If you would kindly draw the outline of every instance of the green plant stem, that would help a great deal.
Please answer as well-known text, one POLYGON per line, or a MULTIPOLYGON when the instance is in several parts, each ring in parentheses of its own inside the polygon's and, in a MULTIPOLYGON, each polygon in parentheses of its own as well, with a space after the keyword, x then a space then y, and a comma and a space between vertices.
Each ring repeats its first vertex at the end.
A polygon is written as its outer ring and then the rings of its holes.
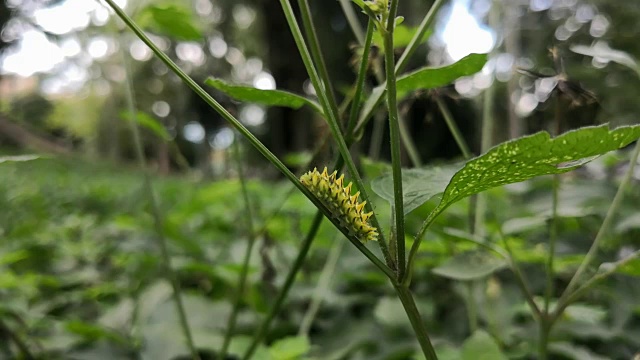
POLYGON ((621 182, 609 208, 606 214, 603 222, 588 252, 566 288, 559 299, 556 307, 551 315, 551 321, 554 322, 562 315, 562 312, 567 305, 565 304, 572 294, 584 273, 595 258, 598 250, 613 221, 614 216, 621 204, 625 193, 631 181, 637 163, 640 156, 640 141, 637 141, 632 155, 630 161, 629 166, 621 182))
MULTIPOLYGON (((427 13, 418 27, 414 35, 395 65, 395 75, 398 76, 405 68, 410 58, 418 48, 422 41, 426 32, 431 26, 435 20, 438 11, 444 3, 444 0, 435 0, 428 13, 427 13)), ((373 113, 377 106, 382 100, 384 96, 384 92, 372 96, 376 96, 375 106, 374 106, 366 113, 361 114, 355 132, 359 133, 373 113)))
POLYGON ((357 18, 356 14, 351 5, 351 0, 339 0, 340 4, 350 27, 359 44, 362 45, 366 43, 365 38, 360 23, 357 18))
POLYGON ((454 120, 452 115, 447 106, 441 97, 435 94, 434 98, 439 109, 442 114, 447 126, 455 140, 465 159, 467 160, 471 158, 472 154, 463 136, 454 120))
POLYGON ((245 206, 245 216, 247 228, 248 242, 243 261, 242 269, 240 275, 236 294, 233 306, 232 311, 229 317, 222 348, 218 357, 225 360, 232 336, 235 330, 236 322, 243 296, 245 291, 251 256, 256 241, 257 235, 254 231, 254 224, 252 207, 247 187, 246 180, 242 164, 242 158, 240 153, 241 149, 239 141, 234 141, 234 162, 236 163, 243 199, 245 206))
POLYGON ((400 137, 409 157, 409 158, 415 167, 421 167, 422 163, 416 147, 407 128, 406 119, 402 115, 398 114, 398 121, 400 133, 400 137))
POLYGON ((554 174, 552 182, 552 214, 549 226, 549 252, 546 264, 546 286, 544 300, 544 312, 547 316, 550 311, 550 304, 554 289, 553 283, 555 275, 554 266, 555 254, 555 250, 557 239, 557 225, 559 188, 560 184, 560 178, 558 174, 554 174))
POLYGON ((512 251, 509 245, 507 240, 502 233, 500 235, 504 248, 507 252, 508 256, 507 258, 508 264, 510 268, 514 274, 518 286, 525 297, 525 299, 530 308, 533 313, 535 318, 539 321, 543 318, 543 314, 541 310, 534 300, 533 294, 529 288, 529 283, 521 270, 520 266, 515 259, 512 251))
MULTIPOLYGON (((372 225, 379 230, 379 238, 377 242, 388 267, 394 268, 395 264, 389 253, 387 245, 382 231, 363 182, 352 158, 339 125, 339 114, 332 109, 327 98, 327 94, 323 91, 322 82, 314 67, 312 59, 296 20, 295 15, 289 0, 280 0, 289 27, 311 81, 317 93, 333 136, 338 146, 339 151, 356 186, 360 192, 363 199, 367 201, 365 207, 366 211, 374 213, 371 218, 372 225)), ((311 37, 317 37, 311 28, 312 33, 308 34, 311 37)), ((310 13, 302 13, 303 16, 310 17, 310 13)))
POLYGON ((429 338, 427 331, 421 316, 413 298, 412 294, 408 288, 409 287, 399 284, 394 285, 398 297, 400 300, 406 312, 415 333, 424 355, 427 360, 437 360, 438 358, 429 338))
POLYGON ((19 350, 21 354, 21 358, 28 360, 32 360, 37 359, 31 352, 27 343, 15 332, 7 325, 0 319, 0 333, 5 335, 10 338, 19 350))
MULTIPOLYGON (((357 76, 355 92, 353 100, 351 105, 349 118, 346 130, 346 143, 352 143, 354 136, 354 130, 357 123, 358 115, 361 107, 361 103, 364 84, 367 74, 371 45, 375 26, 373 21, 369 19, 366 32, 366 36, 364 40, 362 56, 357 76)), ((342 3, 348 0, 341 0, 342 3)))
POLYGON ((322 302, 331 282, 334 273, 343 248, 344 242, 340 235, 334 239, 334 242, 319 277, 318 283, 315 289, 308 308, 301 321, 300 327, 298 332, 298 336, 307 336, 322 302))
POLYGON ((331 110, 331 112, 339 122, 340 117, 338 108, 330 77, 326 66, 313 21, 309 5, 307 0, 298 0, 298 4, 301 12, 302 23, 306 33, 313 62, 316 65, 321 85, 324 87, 316 90, 324 93, 328 105, 331 110))
POLYGON ((466 297, 467 299, 466 304, 468 315, 469 327, 471 335, 477 330, 478 326, 478 318, 477 314, 476 303, 474 295, 475 281, 467 281, 463 284, 466 289, 466 297))
MULTIPOLYGON (((185 308, 182 299, 179 282, 171 264, 171 256, 168 249, 167 241, 164 235, 163 227, 163 219, 161 213, 159 202, 156 195, 150 175, 144 170, 146 164, 141 137, 135 119, 137 111, 129 67, 124 51, 121 51, 122 61, 126 76, 126 80, 124 88, 126 102, 128 110, 132 117, 132 121, 128 121, 133 142, 134 142, 135 155, 139 166, 144 172, 143 178, 144 188, 146 192, 150 206, 159 249, 160 249, 163 269, 166 277, 169 281, 172 287, 172 293, 182 330, 184 334, 192 359, 196 360, 200 359, 191 333, 185 308)), ((123 49, 127 47, 122 46, 123 49)))
POLYGON ((311 225, 311 227, 292 266, 274 304, 271 308, 267 316, 263 321, 254 336, 251 344, 241 359, 247 360, 251 359, 257 348, 263 339, 270 326, 272 321, 277 314, 284 303, 285 300, 299 270, 302 266, 313 241, 322 221, 323 217, 322 213, 318 211, 315 216, 311 225))
POLYGON ((386 73, 387 104, 388 104, 392 168, 394 195, 394 200, 393 215, 395 222, 395 234, 397 257, 398 281, 402 281, 405 275, 405 257, 404 212, 402 182, 399 120, 398 115, 396 87, 394 50, 393 45, 393 35, 398 4, 398 0, 391 0, 390 8, 386 26, 386 31, 382 31, 384 38, 385 67, 386 73))

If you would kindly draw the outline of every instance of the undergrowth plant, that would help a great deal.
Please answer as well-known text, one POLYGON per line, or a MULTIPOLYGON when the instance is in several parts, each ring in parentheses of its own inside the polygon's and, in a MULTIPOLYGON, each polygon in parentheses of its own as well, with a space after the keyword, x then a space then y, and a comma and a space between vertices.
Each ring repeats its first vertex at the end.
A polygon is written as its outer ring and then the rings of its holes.
MULTIPOLYGON (((317 207, 317 212, 273 305, 259 327, 242 358, 251 359, 263 341, 275 316, 280 312, 289 291, 309 252, 322 220, 326 218, 365 256, 388 278, 409 319, 424 357, 429 360, 439 359, 428 327, 418 309, 411 289, 413 273, 418 265, 420 246, 434 222, 453 204, 496 187, 524 181, 535 177, 569 172, 608 152, 625 147, 640 138, 640 125, 610 129, 607 125, 577 129, 552 138, 546 131, 498 144, 479 156, 472 159, 443 101, 436 101, 467 160, 462 166, 454 169, 423 167, 408 170, 401 167, 401 147, 413 148, 410 138, 403 134, 403 120, 398 113, 398 102, 414 90, 434 89, 480 71, 487 61, 487 54, 472 54, 453 64, 438 68, 425 67, 405 73, 408 61, 429 31, 444 0, 435 1, 397 60, 394 34, 404 19, 397 14, 399 0, 352 0, 367 17, 367 28, 363 31, 350 10, 345 10, 361 47, 357 77, 352 87, 353 93, 348 107, 339 107, 313 23, 323 19, 313 19, 307 0, 298 0, 301 20, 297 19, 289 0, 280 0, 285 17, 317 96, 318 101, 280 90, 263 90, 210 78, 205 83, 238 100, 294 108, 307 106, 326 121, 331 131, 331 138, 339 153, 334 165, 312 170, 300 177, 295 174, 245 127, 158 48, 132 19, 111 0, 105 0, 130 29, 188 86, 215 110, 317 207), (390 137, 391 165, 387 174, 366 184, 350 151, 377 111, 386 111, 390 137), (364 85, 370 68, 369 55, 374 35, 382 39, 384 67, 379 86, 368 91, 364 85), (431 200, 436 204, 424 219, 416 235, 408 237, 405 230, 407 214, 431 200), (389 203, 393 219, 389 230, 381 227, 369 188, 389 203)), ((638 250, 586 277, 588 270, 594 266, 595 255, 630 182, 640 150, 640 142, 633 151, 630 164, 591 247, 560 297, 553 298, 554 259, 553 236, 549 241, 547 275, 550 285, 542 303, 531 291, 531 287, 505 237, 485 235, 477 226, 472 233, 460 229, 447 231, 450 236, 475 245, 475 249, 458 254, 434 269, 434 273, 460 281, 480 281, 505 266, 510 269, 539 327, 537 359, 547 359, 550 332, 566 310, 597 282, 615 273, 640 255, 638 250)), ((479 348, 492 358, 504 358, 497 344, 479 329, 473 338, 479 348)), ((221 354, 226 355, 235 324, 238 303, 236 299, 221 354)), ((251 245, 258 234, 250 214, 249 195, 243 192, 246 204, 251 245)), ((245 256, 238 296, 242 293, 252 244, 245 256)), ((185 319, 183 328, 194 358, 198 357, 185 319)), ((171 272, 166 247, 162 244, 167 269, 171 272)), ((474 299, 469 298, 469 314, 473 318, 474 299)), ((181 308, 178 285, 175 285, 176 301, 181 308)), ((636 62, 632 66, 640 74, 636 62)))

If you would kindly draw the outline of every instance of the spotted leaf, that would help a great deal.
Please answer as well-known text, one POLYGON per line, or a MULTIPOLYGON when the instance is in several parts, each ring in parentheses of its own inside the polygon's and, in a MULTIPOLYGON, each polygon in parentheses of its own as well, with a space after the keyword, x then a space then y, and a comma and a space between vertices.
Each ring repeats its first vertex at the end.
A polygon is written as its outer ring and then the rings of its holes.
POLYGON ((547 132, 541 132, 503 143, 491 149, 486 153, 467 162, 464 167, 455 174, 447 186, 438 205, 429 216, 428 221, 431 221, 451 204, 464 198, 498 186, 519 182, 541 175, 564 173, 573 170, 605 153, 624 147, 640 137, 640 125, 621 127, 611 131, 607 124, 595 127, 588 127, 568 132, 552 139, 547 132))

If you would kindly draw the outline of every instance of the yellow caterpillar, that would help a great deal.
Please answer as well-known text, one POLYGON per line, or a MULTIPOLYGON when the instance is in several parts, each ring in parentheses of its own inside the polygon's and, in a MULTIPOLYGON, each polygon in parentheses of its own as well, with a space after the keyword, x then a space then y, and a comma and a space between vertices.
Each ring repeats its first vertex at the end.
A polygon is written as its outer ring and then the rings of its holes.
POLYGON ((302 175, 300 178, 301 183, 313 193, 331 212, 332 216, 338 220, 343 228, 347 229, 349 233, 357 238, 363 243, 370 240, 375 242, 379 235, 375 227, 371 226, 368 219, 373 215, 373 212, 365 213, 363 211, 366 201, 358 203, 359 192, 352 196, 351 193, 352 182, 343 188, 344 174, 337 178, 336 170, 329 176, 326 166, 322 173, 318 172, 317 168, 302 175))

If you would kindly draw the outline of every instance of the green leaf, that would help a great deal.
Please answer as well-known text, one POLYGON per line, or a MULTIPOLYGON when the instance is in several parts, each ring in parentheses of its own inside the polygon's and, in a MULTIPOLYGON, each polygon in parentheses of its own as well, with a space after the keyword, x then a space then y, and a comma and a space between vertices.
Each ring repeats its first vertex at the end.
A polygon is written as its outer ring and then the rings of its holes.
POLYGON ((142 27, 150 30, 179 40, 192 41, 198 41, 202 39, 203 35, 200 29, 193 24, 197 23, 192 11, 187 7, 180 4, 167 3, 163 4, 151 4, 142 9, 140 13, 137 21, 142 27))
POLYGON ((605 62, 612 61, 629 68, 639 73, 640 73, 640 66, 637 61, 629 54, 623 51, 617 50, 610 48, 606 42, 598 41, 592 46, 576 45, 571 47, 571 50, 576 53, 593 57, 597 60, 605 62))
POLYGON ((440 87, 451 83, 455 80, 461 77, 472 75, 480 71, 484 66, 487 61, 487 54, 471 54, 454 63, 443 67, 433 68, 428 67, 419 69, 411 73, 398 77, 396 83, 398 98, 402 98, 410 92, 415 90, 424 89, 431 89, 440 87))
MULTIPOLYGON (((449 166, 445 167, 436 167, 416 169, 402 169, 403 193, 404 213, 407 214, 425 203, 436 195, 443 192, 454 174, 460 167, 458 166, 449 166)), ((372 190, 379 196, 393 204, 394 200, 393 189, 393 179, 391 174, 387 174, 383 176, 375 179, 371 183, 372 190)))
MULTIPOLYGON (((470 54, 457 62, 448 66, 440 67, 427 67, 419 69, 409 74, 403 75, 397 78, 397 96, 400 100, 411 91, 422 89, 431 89, 441 87, 449 84, 458 78, 471 75, 480 71, 483 67, 487 60, 487 54, 470 54)), ((364 103, 359 122, 364 121, 371 113, 375 107, 379 104, 386 89, 386 83, 373 89, 372 93, 364 103)))
POLYGON ((436 274, 454 280, 466 281, 478 279, 485 277, 506 266, 506 261, 487 252, 481 251, 473 251, 459 254, 449 259, 443 264, 431 270, 436 274))
POLYGON ((298 336, 296 337, 288 337, 277 341, 270 346, 269 351, 270 354, 273 359, 286 360, 293 360, 301 358, 304 355, 310 351, 310 344, 308 338, 305 336, 298 336))
POLYGON ((611 131, 607 124, 595 127, 587 127, 568 132, 552 139, 547 132, 541 132, 503 143, 491 149, 486 153, 467 162, 464 167, 455 174, 446 189, 439 204, 432 212, 427 219, 428 223, 450 205, 464 198, 498 186, 519 182, 543 175, 564 173, 573 170, 603 154, 624 147, 640 137, 640 126, 632 126, 620 127, 611 131))
POLYGON ((503 353, 494 339, 487 333, 481 330, 476 330, 472 336, 465 340, 462 347, 462 355, 461 360, 506 360, 508 359, 503 353))
MULTIPOLYGON (((393 36, 394 40, 394 48, 402 48, 407 46, 417 31, 419 27, 411 27, 403 25, 396 25, 393 36)), ((383 37, 379 32, 374 32, 372 40, 373 44, 382 49, 384 48, 383 37)), ((420 43, 426 42, 429 38, 432 33, 430 30, 425 32, 419 42, 420 43)))
POLYGON ((564 358, 578 360, 588 359, 591 360, 607 360, 611 358, 605 357, 594 353, 589 349, 587 347, 575 345, 571 343, 567 342, 554 342, 548 345, 549 351, 554 354, 562 356, 564 358))
MULTIPOLYGON (((138 124, 154 133, 158 137, 165 141, 171 141, 171 136, 166 129, 163 124, 150 115, 142 111, 138 111, 136 115, 135 120, 138 124)), ((120 117, 125 120, 132 121, 132 117, 128 111, 124 111, 120 113, 120 117)))
POLYGON ((363 0, 351 0, 351 1, 363 10, 364 10, 366 5, 365 4, 363 0))
POLYGON ((1 156, 0 159, 0 163, 9 162, 22 162, 35 160, 41 158, 41 156, 37 155, 17 155, 13 156, 1 156))
POLYGON ((237 100, 258 103, 270 106, 280 106, 298 109, 304 105, 309 105, 315 111, 322 115, 322 111, 320 107, 317 103, 302 96, 285 91, 279 90, 268 90, 258 89, 250 86, 234 85, 227 83, 221 80, 210 77, 204 83, 219 90, 231 97, 237 100))

